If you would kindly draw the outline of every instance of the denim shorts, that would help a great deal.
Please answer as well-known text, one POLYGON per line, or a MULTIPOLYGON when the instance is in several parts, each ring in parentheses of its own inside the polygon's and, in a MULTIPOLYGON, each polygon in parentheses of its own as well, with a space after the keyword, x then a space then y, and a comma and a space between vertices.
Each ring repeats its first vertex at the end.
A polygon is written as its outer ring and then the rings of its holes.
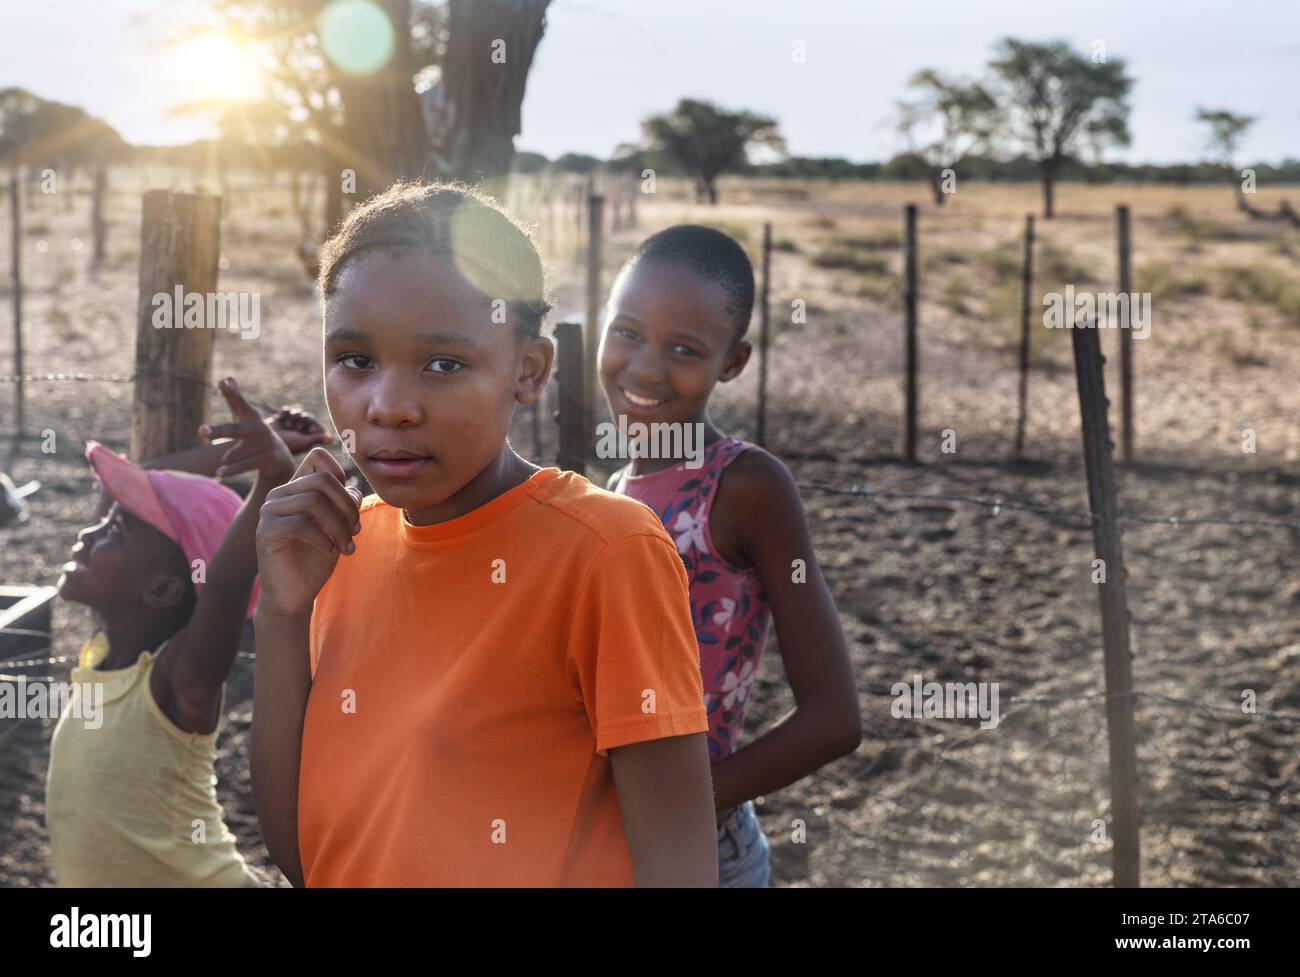
POLYGON ((768 887, 770 875, 770 846, 758 820, 752 800, 738 806, 718 828, 719 887, 768 887))

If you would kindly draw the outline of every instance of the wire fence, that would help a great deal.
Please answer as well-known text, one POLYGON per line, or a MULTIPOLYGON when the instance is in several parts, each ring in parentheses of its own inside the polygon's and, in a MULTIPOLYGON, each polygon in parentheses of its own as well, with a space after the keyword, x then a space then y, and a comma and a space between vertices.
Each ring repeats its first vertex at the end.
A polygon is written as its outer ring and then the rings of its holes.
MULTIPOLYGON (((1283 710, 1247 709, 1191 699, 1152 688, 1136 688, 1112 695, 1099 688, 1068 693, 1014 695, 1007 698, 1008 709, 997 716, 998 727, 1029 712, 1040 714, 1050 726, 1053 708, 1066 703, 1080 704, 1122 697, 1156 704, 1209 720, 1225 731, 1259 723, 1292 725, 1300 723, 1300 713, 1283 710)), ((1086 511, 1043 505, 1025 499, 941 493, 910 492, 868 488, 861 482, 843 487, 819 482, 797 482, 802 492, 894 502, 917 502, 962 505, 986 510, 996 517, 1003 512, 1019 512, 1083 525, 1095 524, 1100 517, 1086 511)), ((964 748, 990 732, 980 727, 959 734, 941 733, 883 741, 891 748, 898 743, 929 755, 918 773, 890 785, 887 795, 891 802, 907 806, 909 796, 937 776, 952 752, 964 748)), ((1118 513, 1115 522, 1181 528, 1193 526, 1245 527, 1273 530, 1300 531, 1300 520, 1215 515, 1130 513, 1118 513)), ((9 670, 57 668, 78 660, 78 655, 0 658, 0 682, 62 682, 56 674, 20 675, 9 670)), ((141 374, 48 373, 0 376, 0 383, 28 382, 131 383, 141 374)), ((52 642, 52 632, 20 628, 0 628, 0 634, 52 642)), ((1171 767, 1171 775, 1200 796, 1206 793, 1197 779, 1171 767)), ((870 699, 894 699, 894 689, 870 687, 859 690, 870 699)), ((1280 785, 1268 788, 1268 797, 1273 806, 1295 779, 1295 772, 1280 785)), ((274 412, 282 409, 248 396, 249 402, 262 410, 274 412)), ((870 775, 886 754, 882 752, 861 776, 870 775)), ((1097 721, 1091 727, 1094 738, 1103 734, 1104 723, 1097 721)), ((14 733, 17 723, 0 733, 0 744, 14 733)), ((826 768, 821 772, 834 782, 847 783, 826 768)), ((237 658, 248 662, 255 657, 252 652, 240 651, 237 658)), ((1180 862, 1184 853, 1170 842, 1170 848, 1180 862)), ((196 376, 213 392, 219 393, 215 385, 196 376)))
MULTIPOLYGON (((96 374, 79 372, 73 373, 49 373, 0 375, 0 383, 77 382, 133 383, 137 378, 159 375, 138 370, 135 374, 96 374)), ((179 371, 168 371, 166 375, 203 384, 214 394, 220 395, 220 389, 207 378, 179 371)), ((277 412, 282 408, 245 395, 245 399, 252 405, 266 411, 277 412)))

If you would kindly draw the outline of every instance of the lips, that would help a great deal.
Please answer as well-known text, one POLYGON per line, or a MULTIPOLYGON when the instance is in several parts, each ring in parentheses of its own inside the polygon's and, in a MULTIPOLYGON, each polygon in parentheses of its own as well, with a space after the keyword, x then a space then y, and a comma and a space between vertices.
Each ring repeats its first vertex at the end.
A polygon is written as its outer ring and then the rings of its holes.
POLYGON ((421 473, 433 464, 433 457, 402 449, 382 449, 369 454, 368 459, 371 467, 379 474, 394 478, 408 478, 421 473))

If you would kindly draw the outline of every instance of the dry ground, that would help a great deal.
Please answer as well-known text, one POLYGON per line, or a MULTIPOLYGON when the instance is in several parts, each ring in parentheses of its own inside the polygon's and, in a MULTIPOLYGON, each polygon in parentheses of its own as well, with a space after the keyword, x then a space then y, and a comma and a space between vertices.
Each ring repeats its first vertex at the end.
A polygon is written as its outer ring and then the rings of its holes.
MULTIPOLYGON (((1102 687, 1100 628, 1087 527, 1077 520, 931 501, 871 499, 806 490, 805 498, 819 558, 834 591, 858 675, 866 738, 857 753, 759 802, 779 885, 1100 885, 1109 882, 1110 840, 1096 840, 1095 822, 1109 819, 1104 708, 1094 698, 1011 704, 1011 696, 1076 696, 1102 687), (999 682, 1004 722, 992 731, 964 721, 892 719, 889 686, 919 673, 932 680, 999 682), (807 823, 807 843, 790 840, 794 820, 807 823)), ((717 208, 695 206, 671 180, 640 203, 640 228, 613 236, 606 250, 607 278, 644 233, 683 219, 716 224, 738 236, 756 258, 764 220, 774 224, 769 445, 805 484, 1006 498, 1074 512, 1086 507, 1068 337, 1035 327, 1027 465, 1007 464, 1015 422, 1020 233, 1039 200, 1036 186, 966 185, 940 210, 920 185, 729 180, 717 208), (899 464, 901 205, 921 203, 922 466, 899 464), (957 453, 940 452, 944 429, 956 434, 957 453), (790 321, 795 301, 806 303, 806 323, 790 321)), ((1115 279, 1113 205, 1132 205, 1136 289, 1154 293, 1152 336, 1136 344, 1138 463, 1120 475, 1124 512, 1297 519, 1297 383, 1300 352, 1300 239, 1294 231, 1244 218, 1233 209, 1231 188, 1059 187, 1059 218, 1039 224, 1039 292, 1071 284, 1108 292, 1115 279), (1258 453, 1241 452, 1242 428, 1256 432, 1258 453)), ((1144 882, 1154 885, 1293 885, 1299 867, 1296 723, 1232 715, 1246 689, 1257 692, 1259 709, 1300 714, 1300 578, 1294 529, 1126 525, 1137 686, 1228 711, 1215 714, 1146 697, 1137 700, 1144 882)), ((34 199, 25 235, 27 371, 130 373, 133 363, 140 173, 116 173, 109 262, 89 271, 86 195, 34 199)), ((263 331, 257 342, 218 337, 215 374, 233 373, 259 399, 322 411, 316 298, 293 254, 299 232, 284 188, 237 190, 223 226, 223 289, 261 292, 263 331)), ((43 481, 27 524, 0 530, 0 583, 51 583, 93 505, 81 442, 91 436, 126 450, 132 393, 129 384, 40 383, 28 387, 29 428, 56 432, 53 456, 28 441, 10 474, 43 481)), ((0 886, 51 883, 42 810, 49 725, 0 721, 0 886)), ((250 662, 242 657, 230 686, 219 776, 221 798, 245 856, 275 879, 258 833, 247 781, 250 662)), ((569 214, 536 213, 560 314, 580 308, 581 284, 569 214)), ((749 736, 759 734, 793 705, 773 640, 749 712, 749 736)), ((718 393, 723 427, 753 437, 756 368, 718 393)), ((91 623, 82 608, 56 606, 53 655, 73 655, 91 623)), ((13 384, 0 383, 0 435, 12 432, 13 384)), ((519 416, 514 442, 533 454, 531 418, 519 416)), ((1300 194, 1295 187, 1260 190, 1260 207, 1300 194)), ((541 457, 551 460, 556 438, 545 409, 541 457)), ((7 334, 0 374, 12 373, 7 334)), ((52 665, 24 669, 29 674, 59 674, 52 665)))

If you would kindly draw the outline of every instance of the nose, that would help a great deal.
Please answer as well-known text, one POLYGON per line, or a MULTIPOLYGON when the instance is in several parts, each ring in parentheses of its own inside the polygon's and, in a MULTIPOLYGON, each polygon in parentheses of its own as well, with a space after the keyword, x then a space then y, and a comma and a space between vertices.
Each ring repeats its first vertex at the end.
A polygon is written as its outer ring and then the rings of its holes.
POLYGON ((388 427, 408 426, 420 423, 423 418, 423 411, 416 390, 418 379, 411 379, 398 371, 388 370, 379 373, 371 386, 366 419, 375 426, 388 427))
POLYGON ((638 385, 650 388, 657 388, 663 386, 668 378, 663 359, 658 352, 646 342, 638 346, 629 357, 627 364, 627 376, 638 385))

